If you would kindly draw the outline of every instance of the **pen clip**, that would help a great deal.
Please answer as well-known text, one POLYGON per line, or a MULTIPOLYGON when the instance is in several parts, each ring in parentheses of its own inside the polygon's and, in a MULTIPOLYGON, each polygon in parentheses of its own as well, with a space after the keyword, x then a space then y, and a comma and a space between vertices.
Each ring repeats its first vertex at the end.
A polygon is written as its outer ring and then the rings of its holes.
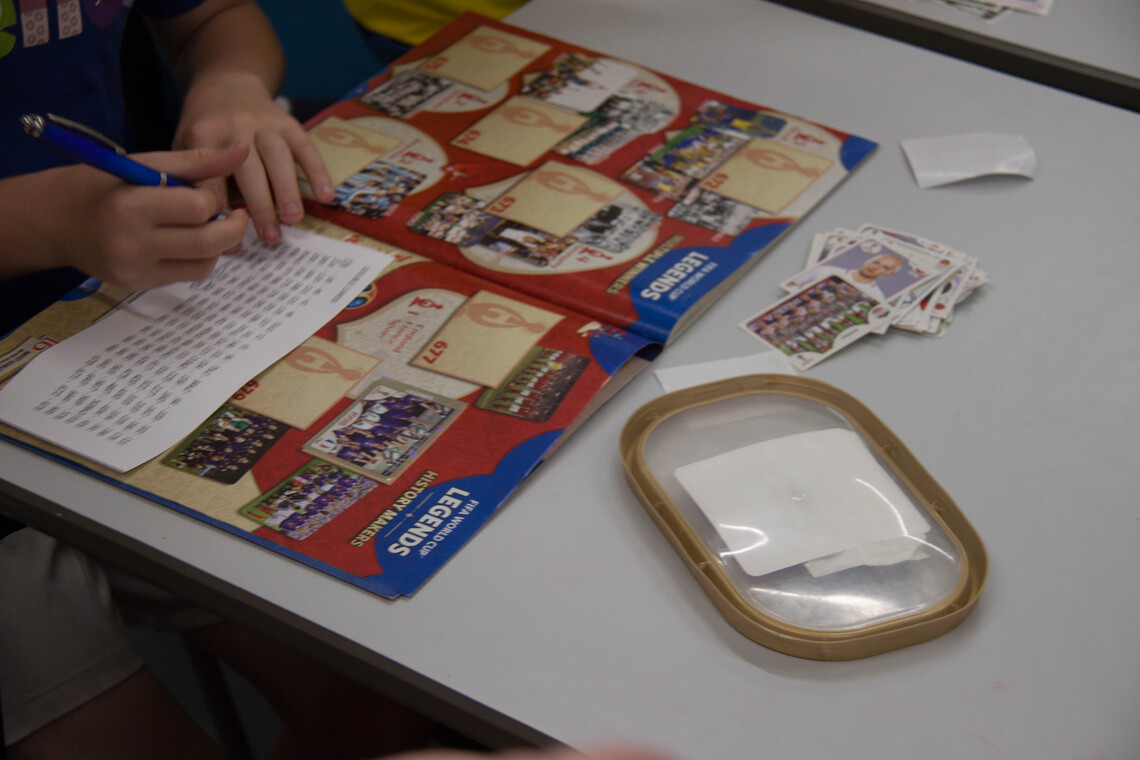
POLYGON ((115 142, 101 133, 91 128, 77 122, 71 120, 51 113, 46 113, 44 118, 48 121, 60 127, 83 135, 104 145, 112 150, 119 155, 126 155, 126 150, 115 142))

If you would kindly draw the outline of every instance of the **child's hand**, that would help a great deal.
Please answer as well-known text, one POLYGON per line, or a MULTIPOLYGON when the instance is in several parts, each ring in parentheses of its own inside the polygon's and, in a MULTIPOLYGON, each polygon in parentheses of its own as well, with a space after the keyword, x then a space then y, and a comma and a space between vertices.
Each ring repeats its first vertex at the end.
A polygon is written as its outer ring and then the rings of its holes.
POLYGON ((225 207, 225 179, 247 160, 248 149, 242 144, 230 148, 142 154, 134 156, 140 163, 196 184, 191 188, 162 188, 132 185, 86 165, 61 167, 2 181, 0 195, 19 223, 6 233, 3 274, 69 265, 101 280, 137 291, 179 281, 195 281, 208 277, 219 255, 238 251, 250 217, 243 211, 236 211, 224 219, 212 220, 225 207))
POLYGON ((176 148, 220 147, 237 142, 247 143, 251 148, 249 156, 233 175, 252 217, 255 229, 263 242, 274 243, 282 239, 278 222, 294 224, 302 218, 303 212, 294 163, 299 163, 309 180, 318 201, 328 203, 333 199, 333 188, 323 161, 307 134, 295 119, 274 102, 261 79, 251 74, 234 71, 218 71, 197 78, 185 99, 181 124, 173 142, 176 148))

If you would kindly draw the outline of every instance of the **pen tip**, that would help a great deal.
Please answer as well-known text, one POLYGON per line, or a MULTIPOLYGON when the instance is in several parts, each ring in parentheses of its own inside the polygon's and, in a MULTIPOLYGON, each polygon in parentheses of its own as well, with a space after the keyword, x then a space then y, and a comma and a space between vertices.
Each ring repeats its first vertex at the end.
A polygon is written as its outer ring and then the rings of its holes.
POLYGON ((45 126, 45 122, 42 116, 33 114, 25 114, 20 117, 20 124, 26 133, 34 137, 39 137, 42 133, 45 126))

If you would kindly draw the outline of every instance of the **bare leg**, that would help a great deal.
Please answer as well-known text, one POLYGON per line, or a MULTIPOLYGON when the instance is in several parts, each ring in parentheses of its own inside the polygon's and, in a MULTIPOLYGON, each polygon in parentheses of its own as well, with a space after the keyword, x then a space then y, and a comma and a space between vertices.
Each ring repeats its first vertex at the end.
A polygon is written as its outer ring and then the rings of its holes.
POLYGON ((10 760, 57 760, 61 758, 82 760, 225 760, 222 751, 184 711, 148 670, 143 669, 103 694, 57 719, 8 748, 10 760))

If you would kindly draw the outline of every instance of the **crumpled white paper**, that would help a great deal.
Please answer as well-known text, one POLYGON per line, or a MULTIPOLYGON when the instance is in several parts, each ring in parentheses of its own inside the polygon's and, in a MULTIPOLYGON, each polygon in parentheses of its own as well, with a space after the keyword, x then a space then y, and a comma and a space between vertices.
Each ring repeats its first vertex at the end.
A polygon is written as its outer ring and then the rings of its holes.
POLYGON ((854 547, 829 556, 804 563, 805 567, 813 577, 822 577, 858 566, 878 566, 893 565, 906 561, 924 559, 932 555, 927 542, 923 537, 909 535, 891 538, 854 547))
POLYGON ((908 139, 900 142, 920 189, 935 187, 993 174, 1016 175, 1034 179, 1037 169, 1036 153, 1022 135, 996 133, 976 133, 961 135, 908 139))

